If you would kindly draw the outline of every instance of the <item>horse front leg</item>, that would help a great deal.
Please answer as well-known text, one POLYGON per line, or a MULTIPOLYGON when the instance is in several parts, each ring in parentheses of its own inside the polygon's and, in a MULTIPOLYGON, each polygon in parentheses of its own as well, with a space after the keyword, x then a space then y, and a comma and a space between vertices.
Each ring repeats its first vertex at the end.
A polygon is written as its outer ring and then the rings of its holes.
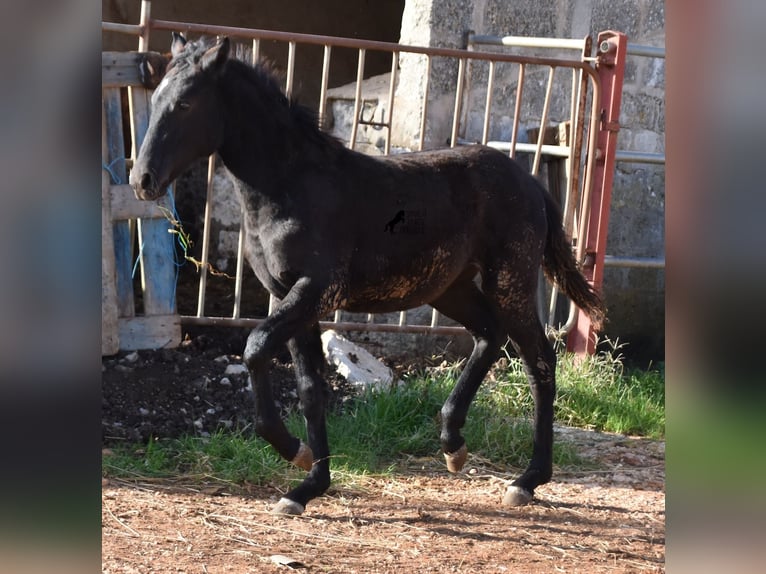
POLYGON ((314 456, 310 448, 299 439, 290 434, 283 422, 274 401, 268 374, 271 360, 281 346, 298 333, 303 331, 316 322, 320 312, 319 305, 321 290, 308 278, 299 279, 283 300, 276 312, 250 333, 243 356, 244 362, 248 369, 253 387, 255 414, 255 432, 272 445, 283 458, 306 470, 312 470, 314 456))
POLYGON ((327 386, 322 374, 326 363, 322 352, 319 325, 314 323, 307 331, 296 336, 288 342, 288 348, 292 356, 301 406, 305 419, 309 446, 314 458, 312 466, 309 473, 302 483, 285 495, 275 508, 274 512, 286 514, 301 514, 309 501, 323 494, 330 485, 329 449, 325 415, 327 386))

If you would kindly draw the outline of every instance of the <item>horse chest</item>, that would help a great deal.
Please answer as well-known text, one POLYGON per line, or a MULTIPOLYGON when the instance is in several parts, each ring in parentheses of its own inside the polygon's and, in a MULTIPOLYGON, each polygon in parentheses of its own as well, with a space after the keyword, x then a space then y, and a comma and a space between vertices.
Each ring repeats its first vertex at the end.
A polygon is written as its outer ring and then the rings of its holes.
POLYGON ((245 255, 259 280, 269 291, 282 298, 303 273, 305 253, 295 246, 306 245, 301 240, 302 231, 299 225, 289 220, 280 220, 273 219, 260 222, 246 220, 246 232, 245 255))

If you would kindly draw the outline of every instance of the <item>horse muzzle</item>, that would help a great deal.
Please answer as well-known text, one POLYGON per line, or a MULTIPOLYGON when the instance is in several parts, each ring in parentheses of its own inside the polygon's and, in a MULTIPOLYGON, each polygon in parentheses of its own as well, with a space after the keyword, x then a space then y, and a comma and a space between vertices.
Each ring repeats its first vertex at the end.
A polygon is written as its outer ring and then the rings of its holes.
POLYGON ((130 174, 129 182, 138 200, 155 200, 164 194, 165 189, 159 183, 155 175, 149 171, 138 170, 134 168, 130 174))

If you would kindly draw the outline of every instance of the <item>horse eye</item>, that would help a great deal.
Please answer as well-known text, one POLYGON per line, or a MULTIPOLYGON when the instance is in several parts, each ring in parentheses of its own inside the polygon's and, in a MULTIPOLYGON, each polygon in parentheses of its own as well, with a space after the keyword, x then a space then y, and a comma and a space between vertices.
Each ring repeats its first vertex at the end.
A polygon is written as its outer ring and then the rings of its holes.
POLYGON ((178 105, 179 109, 183 110, 187 110, 191 107, 190 106, 189 102, 183 101, 179 101, 177 105, 178 105))

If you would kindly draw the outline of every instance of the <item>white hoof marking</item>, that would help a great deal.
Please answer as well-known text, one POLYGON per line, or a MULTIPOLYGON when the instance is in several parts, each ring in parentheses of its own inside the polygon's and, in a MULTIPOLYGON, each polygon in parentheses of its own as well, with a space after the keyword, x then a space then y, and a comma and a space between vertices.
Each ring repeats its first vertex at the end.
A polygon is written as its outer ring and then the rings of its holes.
POLYGON ((444 453, 445 460, 447 465, 448 471, 452 473, 457 473, 462 469, 466 461, 468 452, 464 443, 455 453, 444 453))
POLYGON ((291 463, 300 468, 307 471, 311 471, 313 464, 313 453, 310 447, 301 441, 301 443, 298 452, 292 460, 291 463))
POLYGON ((299 515, 304 512, 305 508, 304 506, 296 502, 286 498, 281 498, 277 504, 273 508, 271 512, 272 514, 287 515, 299 515))
POLYGON ((527 504, 532 500, 533 496, 529 491, 520 487, 511 485, 507 489, 502 502, 504 506, 522 506, 527 504))

